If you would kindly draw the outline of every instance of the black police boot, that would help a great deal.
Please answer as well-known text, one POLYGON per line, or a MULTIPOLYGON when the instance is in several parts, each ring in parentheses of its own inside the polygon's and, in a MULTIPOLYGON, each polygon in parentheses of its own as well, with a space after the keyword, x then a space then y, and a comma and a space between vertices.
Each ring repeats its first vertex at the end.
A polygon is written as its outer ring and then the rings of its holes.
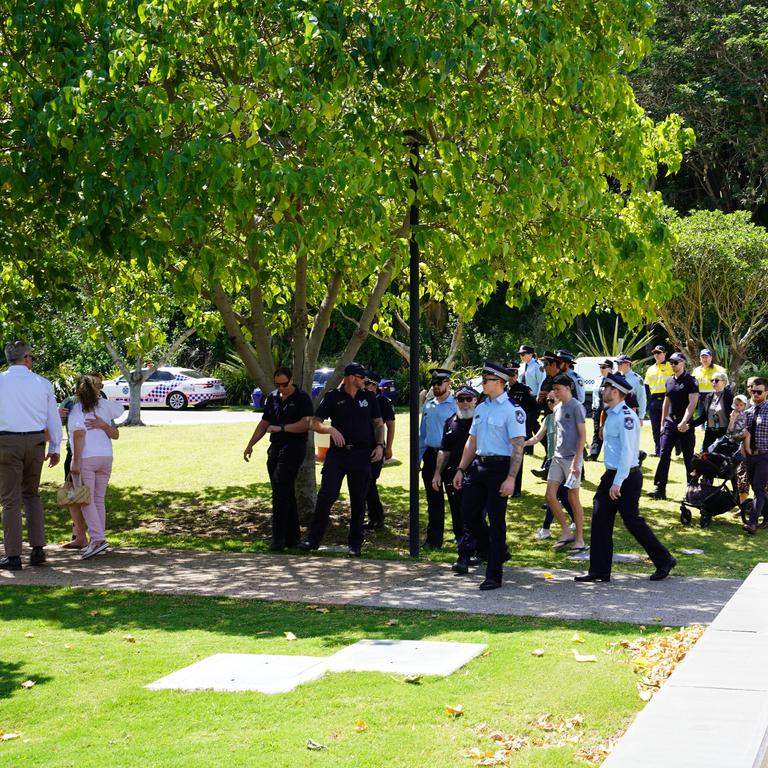
POLYGON ((46 556, 44 550, 42 546, 33 547, 30 557, 30 565, 34 566, 43 565, 46 561, 46 556))
POLYGON ((305 540, 298 545, 298 548, 303 551, 309 552, 310 551, 316 551, 320 546, 314 544, 309 540, 305 540))
POLYGON ((13 571, 18 571, 22 569, 22 564, 20 556, 13 556, 0 559, 0 569, 3 569, 13 571))
POLYGON ((595 574, 591 573, 587 573, 582 575, 574 577, 574 581, 579 583, 598 582, 610 582, 610 576, 602 576, 595 574))
POLYGON ((657 486, 651 491, 647 493, 648 497, 653 499, 662 500, 666 499, 666 490, 664 486, 657 486))
POLYGON ((650 581, 658 581, 667 578, 671 570, 675 567, 677 563, 676 559, 672 557, 666 566, 658 568, 653 573, 650 577, 650 581))
POLYGON ((451 567, 454 573, 458 575, 464 575, 468 574, 469 570, 469 559, 464 557, 459 557, 455 563, 451 567))

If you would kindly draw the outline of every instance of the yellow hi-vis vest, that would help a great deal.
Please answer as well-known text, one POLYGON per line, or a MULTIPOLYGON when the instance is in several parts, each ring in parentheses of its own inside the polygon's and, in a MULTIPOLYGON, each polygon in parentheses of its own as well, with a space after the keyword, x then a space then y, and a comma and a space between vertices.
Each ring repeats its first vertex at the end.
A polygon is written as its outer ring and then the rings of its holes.
POLYGON ((644 381, 649 388, 651 395, 666 394, 666 384, 667 378, 674 375, 671 363, 665 362, 661 364, 653 364, 646 370, 644 381))
POLYGON ((717 373, 723 373, 727 375, 726 369, 719 365, 713 364, 707 368, 700 366, 696 367, 691 373, 697 381, 699 386, 699 394, 706 394, 713 391, 712 377, 717 373))

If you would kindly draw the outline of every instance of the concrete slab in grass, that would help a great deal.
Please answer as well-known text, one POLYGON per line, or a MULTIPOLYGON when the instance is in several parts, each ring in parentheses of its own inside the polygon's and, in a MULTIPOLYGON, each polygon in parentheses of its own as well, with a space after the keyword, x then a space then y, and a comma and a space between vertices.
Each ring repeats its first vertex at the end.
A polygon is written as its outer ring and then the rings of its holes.
POLYGON ((229 692, 242 691, 256 691, 268 694, 289 692, 302 683, 317 680, 325 674, 327 657, 238 654, 216 654, 179 670, 145 687, 152 690, 173 689, 180 690, 208 690, 229 692))
POLYGON ((467 643, 396 640, 367 640, 362 640, 334 654, 328 661, 327 670, 336 672, 359 671, 374 671, 408 675, 430 675, 447 676, 459 669, 486 649, 488 645, 467 643))
POLYGON ((681 687, 670 685, 671 679, 653 699, 652 703, 639 713, 633 725, 602 764, 602 768, 701 768, 706 765, 724 768, 753 768, 756 754, 760 753, 768 719, 768 698, 763 691, 681 687))

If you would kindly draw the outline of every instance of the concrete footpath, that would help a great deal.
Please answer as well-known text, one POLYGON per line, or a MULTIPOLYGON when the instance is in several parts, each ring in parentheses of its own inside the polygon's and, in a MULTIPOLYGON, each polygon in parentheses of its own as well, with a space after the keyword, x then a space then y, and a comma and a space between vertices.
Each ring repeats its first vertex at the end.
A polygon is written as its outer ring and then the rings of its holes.
POLYGON ((477 590, 484 574, 477 571, 458 578, 446 564, 270 554, 230 553, 184 550, 118 549, 84 562, 76 552, 49 545, 47 565, 33 568, 25 564, 21 572, 0 571, 0 585, 68 586, 73 587, 343 605, 542 617, 561 619, 585 619, 674 626, 711 623, 742 582, 738 580, 711 579, 674 576, 660 582, 650 582, 647 574, 614 574, 610 583, 576 584, 572 578, 582 570, 506 568, 503 588, 488 593, 477 590))

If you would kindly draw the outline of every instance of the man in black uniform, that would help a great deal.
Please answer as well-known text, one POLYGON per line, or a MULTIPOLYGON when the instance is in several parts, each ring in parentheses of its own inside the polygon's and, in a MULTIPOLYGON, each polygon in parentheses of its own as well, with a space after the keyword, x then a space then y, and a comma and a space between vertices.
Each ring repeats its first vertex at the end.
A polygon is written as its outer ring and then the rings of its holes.
POLYGON ((299 389, 294 383, 291 370, 280 366, 275 372, 273 379, 276 389, 267 396, 263 415, 246 447, 243 455, 246 462, 250 460, 253 447, 266 434, 270 434, 270 445, 268 451, 267 468, 272 488, 272 536, 271 551, 278 551, 299 545, 300 539, 299 519, 295 493, 295 481, 306 454, 307 435, 313 410, 311 399, 307 393, 299 389))
POLYGON ((672 452, 675 446, 679 446, 683 454, 687 474, 691 472, 695 441, 694 429, 692 425, 693 415, 698 403, 699 395, 698 383, 694 377, 685 370, 686 358, 681 352, 675 352, 668 358, 673 370, 673 375, 667 379, 665 396, 662 412, 662 426, 660 457, 654 479, 655 489, 648 494, 651 498, 666 499, 666 488, 672 452))
MULTIPOLYGON (((532 435, 531 429, 536 420, 538 409, 537 401, 529 387, 519 381, 519 367, 517 363, 512 363, 507 366, 509 370, 509 382, 507 388, 510 400, 522 408, 526 415, 526 439, 532 435)), ((515 490, 511 498, 515 498, 521 496, 523 473, 523 462, 522 460, 516 479, 515 490)))
MULTIPOLYGON (((462 489, 453 488, 453 478, 460 461, 473 419, 479 393, 467 384, 455 391, 456 413, 446 421, 443 428, 443 436, 437 458, 435 471, 432 480, 432 486, 435 491, 441 491, 441 486, 445 486, 446 493, 448 497, 454 535, 457 541, 461 536, 463 528, 461 513, 462 489)), ((478 550, 484 553, 487 549, 487 526, 483 521, 485 533, 485 548, 482 541, 478 545, 478 550)))
POLYGON ((351 512, 348 540, 349 555, 360 556, 363 539, 366 495, 371 476, 371 463, 382 460, 385 445, 383 422, 377 397, 364 390, 365 370, 359 363, 351 363, 345 367, 342 386, 325 394, 311 422, 311 428, 317 433, 330 435, 331 443, 324 462, 321 484, 308 537, 299 547, 306 551, 318 549, 328 526, 331 507, 338 498, 342 482, 346 475, 351 512), (330 427, 321 423, 329 417, 331 421, 330 427))
POLYGON ((590 566, 586 574, 574 578, 578 582, 606 582, 610 580, 613 550, 613 529, 616 513, 620 514, 628 531, 646 551, 656 568, 650 579, 656 581, 666 578, 677 561, 660 542, 639 512, 639 502, 642 486, 642 475, 639 462, 640 418, 625 402, 625 398, 632 390, 632 386, 621 374, 611 373, 606 378, 602 397, 605 405, 604 440, 605 451, 604 458, 606 470, 601 479, 595 495, 591 529, 590 566))
POLYGON ((386 439, 382 460, 371 463, 371 479, 366 499, 366 506, 368 514, 368 521, 366 528, 373 530, 384 528, 384 511, 378 492, 377 481, 381 473, 384 461, 390 459, 394 453, 392 449, 395 433, 395 413, 391 401, 385 395, 381 394, 379 385, 381 378, 377 373, 368 372, 365 382, 365 390, 376 396, 380 409, 382 418, 386 431, 386 439))

